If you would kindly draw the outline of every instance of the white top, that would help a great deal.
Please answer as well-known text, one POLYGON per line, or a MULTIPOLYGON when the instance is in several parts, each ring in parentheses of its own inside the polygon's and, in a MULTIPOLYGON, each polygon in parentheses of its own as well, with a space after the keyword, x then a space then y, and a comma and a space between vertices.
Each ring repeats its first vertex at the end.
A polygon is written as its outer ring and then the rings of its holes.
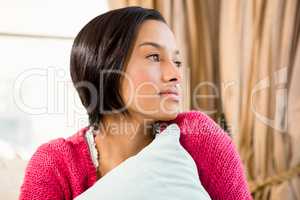
POLYGON ((85 135, 86 140, 88 144, 89 149, 93 164, 97 170, 99 165, 98 160, 98 152, 96 148, 95 140, 94 135, 91 129, 92 128, 89 128, 85 135))

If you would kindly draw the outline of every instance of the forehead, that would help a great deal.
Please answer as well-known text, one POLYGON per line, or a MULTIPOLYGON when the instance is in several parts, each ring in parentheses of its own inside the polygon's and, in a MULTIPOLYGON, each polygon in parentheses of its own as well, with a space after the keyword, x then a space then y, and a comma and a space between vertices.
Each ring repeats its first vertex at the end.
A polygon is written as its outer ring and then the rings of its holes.
POLYGON ((155 20, 147 20, 142 23, 142 24, 138 32, 135 44, 135 47, 138 47, 140 43, 147 42, 155 42, 168 49, 173 50, 177 49, 176 41, 173 33, 168 26, 168 25, 162 22, 155 20))

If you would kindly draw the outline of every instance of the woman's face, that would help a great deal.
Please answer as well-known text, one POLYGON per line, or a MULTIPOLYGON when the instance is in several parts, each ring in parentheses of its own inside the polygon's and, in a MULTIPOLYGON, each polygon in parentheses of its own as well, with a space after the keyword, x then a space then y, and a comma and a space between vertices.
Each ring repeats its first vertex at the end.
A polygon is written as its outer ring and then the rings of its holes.
POLYGON ((180 111, 181 99, 181 89, 182 71, 181 62, 174 35, 170 29, 165 23, 155 20, 146 20, 141 26, 134 44, 131 55, 127 63, 124 78, 122 81, 122 97, 126 105, 127 109, 131 112, 140 114, 146 118, 157 121, 158 120, 167 121, 175 118, 180 111), (166 94, 167 90, 169 90, 179 94, 166 94))

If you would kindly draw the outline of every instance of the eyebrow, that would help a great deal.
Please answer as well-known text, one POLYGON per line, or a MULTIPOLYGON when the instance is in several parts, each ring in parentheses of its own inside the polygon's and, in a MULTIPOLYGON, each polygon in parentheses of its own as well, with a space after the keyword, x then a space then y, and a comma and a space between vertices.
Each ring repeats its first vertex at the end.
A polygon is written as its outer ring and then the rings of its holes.
MULTIPOLYGON (((164 46, 154 42, 144 42, 140 44, 139 43, 138 47, 149 45, 154 47, 158 49, 166 49, 164 46)), ((174 53, 175 55, 179 55, 180 54, 179 50, 175 50, 174 53)))

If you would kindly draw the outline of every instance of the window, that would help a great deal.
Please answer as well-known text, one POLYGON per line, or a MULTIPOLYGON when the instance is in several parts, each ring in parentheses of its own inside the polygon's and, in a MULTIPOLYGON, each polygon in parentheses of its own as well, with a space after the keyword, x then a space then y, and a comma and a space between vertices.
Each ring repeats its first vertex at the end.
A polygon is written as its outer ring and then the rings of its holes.
POLYGON ((63 1, 55 0, 48 0, 44 1, 32 0, 23 1, 17 0, 8 0, 1 3, 0 19, 7 19, 0 21, 0 50, 1 54, 0 65, 1 70, 0 77, 0 139, 1 147, 6 149, 0 150, 0 157, 13 157, 15 153, 4 153, 7 152, 14 152, 26 160, 30 158, 32 154, 40 144, 52 139, 59 137, 65 137, 72 134, 81 127, 87 124, 87 117, 76 92, 72 84, 69 73, 69 60, 72 43, 75 36, 84 25, 94 17, 108 10, 106 1, 91 0, 86 2, 82 1, 75 1, 67 0, 63 1))

